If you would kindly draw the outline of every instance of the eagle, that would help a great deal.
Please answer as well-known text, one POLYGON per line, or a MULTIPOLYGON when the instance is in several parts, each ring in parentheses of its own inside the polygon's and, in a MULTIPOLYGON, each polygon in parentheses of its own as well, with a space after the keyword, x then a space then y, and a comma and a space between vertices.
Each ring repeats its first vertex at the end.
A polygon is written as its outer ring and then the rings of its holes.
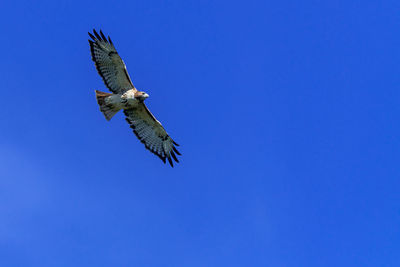
POLYGON ((97 70, 103 81, 106 86, 112 93, 108 93, 95 90, 96 97, 100 110, 108 121, 120 110, 122 109, 130 126, 137 137, 145 146, 144 147, 159 157, 165 164, 167 159, 172 168, 173 166, 172 158, 175 162, 179 162, 177 155, 181 155, 175 146, 179 146, 168 134, 161 124, 148 109, 144 102, 149 96, 147 93, 137 90, 133 84, 129 75, 126 67, 109 36, 107 39, 101 30, 99 35, 94 29, 93 34, 89 32, 90 39, 89 40, 91 56, 97 70))

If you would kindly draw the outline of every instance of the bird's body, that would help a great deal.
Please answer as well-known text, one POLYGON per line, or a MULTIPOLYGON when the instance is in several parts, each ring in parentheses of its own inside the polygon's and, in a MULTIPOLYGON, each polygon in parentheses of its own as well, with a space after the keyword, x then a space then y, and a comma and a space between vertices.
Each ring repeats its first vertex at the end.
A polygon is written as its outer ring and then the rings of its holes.
POLYGON ((148 150, 157 155, 165 163, 167 158, 171 166, 173 166, 171 158, 179 162, 175 154, 180 155, 176 147, 178 144, 172 140, 160 123, 151 113, 143 102, 150 96, 146 93, 138 90, 134 87, 126 69, 126 66, 118 54, 110 38, 107 39, 100 30, 100 36, 94 29, 93 34, 89 33, 92 40, 89 40, 91 50, 92 58, 101 77, 106 85, 113 93, 107 93, 96 90, 96 98, 101 111, 107 120, 110 120, 118 111, 123 110, 127 120, 135 134, 148 150))
POLYGON ((141 97, 137 95, 138 91, 131 90, 126 91, 124 94, 112 94, 96 91, 97 99, 101 110, 105 116, 107 120, 110 120, 118 111, 122 109, 126 109, 137 108, 141 101, 141 97), (107 110, 115 111, 110 114, 109 112, 104 112, 107 110))

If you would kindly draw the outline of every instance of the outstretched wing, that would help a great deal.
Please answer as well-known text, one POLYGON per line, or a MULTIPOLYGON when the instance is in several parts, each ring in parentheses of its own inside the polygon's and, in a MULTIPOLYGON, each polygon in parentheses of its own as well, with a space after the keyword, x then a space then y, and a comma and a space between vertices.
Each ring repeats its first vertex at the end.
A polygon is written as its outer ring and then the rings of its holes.
POLYGON ((124 114, 126 115, 126 119, 135 134, 138 138, 145 146, 149 150, 156 155, 165 163, 167 158, 173 168, 173 160, 172 162, 171 157, 177 162, 179 162, 175 154, 181 155, 175 146, 180 146, 176 143, 175 143, 162 126, 160 122, 153 116, 144 103, 142 101, 137 107, 129 109, 124 110, 124 114))
POLYGON ((94 35, 88 33, 93 40, 89 40, 92 58, 95 63, 96 68, 98 72, 102 78, 106 86, 114 93, 118 94, 122 94, 127 91, 134 88, 131 80, 129 76, 125 65, 123 61, 117 52, 109 36, 108 41, 100 29, 100 36, 94 29, 93 31, 94 35))

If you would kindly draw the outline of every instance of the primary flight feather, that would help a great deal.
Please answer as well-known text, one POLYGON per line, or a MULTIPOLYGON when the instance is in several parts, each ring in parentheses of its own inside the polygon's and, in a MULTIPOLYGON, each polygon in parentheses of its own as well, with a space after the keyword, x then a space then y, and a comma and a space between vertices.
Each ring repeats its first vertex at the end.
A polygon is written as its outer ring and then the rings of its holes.
POLYGON ((110 120, 119 110, 123 109, 126 119, 136 136, 145 146, 149 150, 160 158, 165 164, 167 159, 173 168, 173 160, 179 162, 176 155, 181 155, 176 148, 178 146, 167 133, 161 124, 153 115, 143 102, 150 96, 147 93, 137 90, 134 86, 130 78, 125 65, 123 61, 117 52, 110 38, 107 39, 100 29, 100 35, 93 29, 93 34, 88 33, 92 40, 89 41, 92 58, 99 74, 102 78, 105 84, 112 93, 105 93, 96 90, 96 98, 102 112, 107 120, 110 120))

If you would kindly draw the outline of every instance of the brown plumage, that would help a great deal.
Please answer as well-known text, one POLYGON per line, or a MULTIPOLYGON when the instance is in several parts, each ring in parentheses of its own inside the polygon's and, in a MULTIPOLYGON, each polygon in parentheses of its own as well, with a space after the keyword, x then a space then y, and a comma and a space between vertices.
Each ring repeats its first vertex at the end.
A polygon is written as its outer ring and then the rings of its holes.
POLYGON ((173 168, 173 163, 172 158, 175 162, 179 162, 177 155, 181 155, 175 146, 179 146, 168 134, 160 123, 149 110, 146 106, 144 102, 149 96, 147 93, 137 90, 134 86, 128 73, 125 65, 115 48, 110 38, 107 39, 101 30, 99 35, 94 29, 93 34, 89 33, 92 40, 89 40, 91 54, 97 70, 106 85, 112 93, 101 92, 96 90, 96 98, 101 111, 107 120, 110 120, 119 110, 123 109, 127 121, 130 125, 138 139, 144 144, 147 149, 159 157, 165 164, 167 159, 169 163, 173 168))

